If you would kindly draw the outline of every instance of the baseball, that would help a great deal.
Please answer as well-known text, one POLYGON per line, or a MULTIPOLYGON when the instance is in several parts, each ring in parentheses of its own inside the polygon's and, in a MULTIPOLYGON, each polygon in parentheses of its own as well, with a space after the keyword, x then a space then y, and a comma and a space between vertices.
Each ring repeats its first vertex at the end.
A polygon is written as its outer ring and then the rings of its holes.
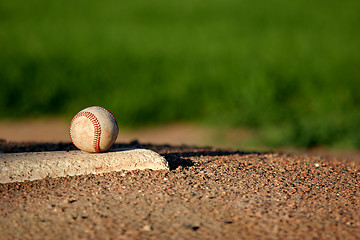
POLYGON ((109 149, 114 143, 117 137, 118 133, 118 126, 116 120, 109 110, 98 106, 93 106, 84 109, 75 115, 71 122, 70 127, 70 136, 71 140, 75 146, 81 150, 92 153, 96 153, 103 152, 109 149))

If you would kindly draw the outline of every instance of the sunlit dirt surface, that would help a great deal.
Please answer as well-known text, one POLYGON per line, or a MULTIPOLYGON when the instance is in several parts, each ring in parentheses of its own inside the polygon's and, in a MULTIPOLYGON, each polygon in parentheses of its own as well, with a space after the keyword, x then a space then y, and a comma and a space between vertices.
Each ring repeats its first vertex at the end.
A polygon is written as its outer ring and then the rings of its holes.
MULTIPOLYGON (((159 152, 169 161, 170 171, 153 171, 149 170, 125 172, 114 172, 97 175, 87 175, 53 179, 47 178, 30 182, 4 184, 0 184, 0 230, 2 239, 246 239, 358 239, 360 233, 360 161, 356 158, 351 159, 307 154, 291 154, 275 152, 246 152, 200 147, 147 144, 135 141, 127 144, 116 144, 115 148, 147 148, 159 152)), ((70 143, 15 143, 1 141, 0 149, 3 153, 14 152, 71 150, 75 147, 70 143)))

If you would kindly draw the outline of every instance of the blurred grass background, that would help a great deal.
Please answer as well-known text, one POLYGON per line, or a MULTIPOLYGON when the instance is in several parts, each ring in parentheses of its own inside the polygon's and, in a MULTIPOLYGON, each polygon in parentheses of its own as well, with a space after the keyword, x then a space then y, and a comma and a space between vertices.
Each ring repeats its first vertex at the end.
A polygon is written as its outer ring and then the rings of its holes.
POLYGON ((360 0, 327 1, 321 0, 256 0, 190 0, 176 1, 172 0, 98 1, 93 0, 61 1, 31 0, 27 1, 11 0, 0 0, 0 119, 15 119, 42 116, 65 116, 70 118, 85 106, 100 105, 112 111, 121 126, 133 127, 183 121, 192 122, 218 127, 226 126, 252 129, 261 133, 261 138, 268 146, 285 146, 306 147, 323 146, 360 148, 360 0))

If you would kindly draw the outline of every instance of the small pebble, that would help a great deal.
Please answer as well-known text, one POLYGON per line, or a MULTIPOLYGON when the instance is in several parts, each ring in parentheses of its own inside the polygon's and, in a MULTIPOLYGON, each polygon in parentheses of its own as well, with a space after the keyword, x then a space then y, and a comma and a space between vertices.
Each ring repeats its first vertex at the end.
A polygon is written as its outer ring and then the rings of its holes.
POLYGON ((144 225, 142 229, 142 230, 146 231, 150 231, 154 228, 150 225, 144 225))

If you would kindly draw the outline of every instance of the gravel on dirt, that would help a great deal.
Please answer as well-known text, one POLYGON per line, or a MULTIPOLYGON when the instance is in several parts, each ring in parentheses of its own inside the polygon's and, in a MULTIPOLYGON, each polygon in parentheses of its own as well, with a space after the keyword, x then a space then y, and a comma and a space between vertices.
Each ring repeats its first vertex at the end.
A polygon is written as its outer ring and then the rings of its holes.
MULTIPOLYGON (((158 171, 144 170, 114 172, 103 174, 53 178, 17 183, 0 184, 0 225, 1 239, 360 239, 360 159, 342 159, 326 156, 269 152, 247 152, 197 147, 141 144, 135 141, 129 144, 116 144, 116 148, 138 147, 157 151, 169 161, 170 171, 162 170, 158 171)), ((63 151, 74 149, 71 143, 48 144, 26 143, 12 143, 4 141, 0 143, 0 152, 63 151)))

